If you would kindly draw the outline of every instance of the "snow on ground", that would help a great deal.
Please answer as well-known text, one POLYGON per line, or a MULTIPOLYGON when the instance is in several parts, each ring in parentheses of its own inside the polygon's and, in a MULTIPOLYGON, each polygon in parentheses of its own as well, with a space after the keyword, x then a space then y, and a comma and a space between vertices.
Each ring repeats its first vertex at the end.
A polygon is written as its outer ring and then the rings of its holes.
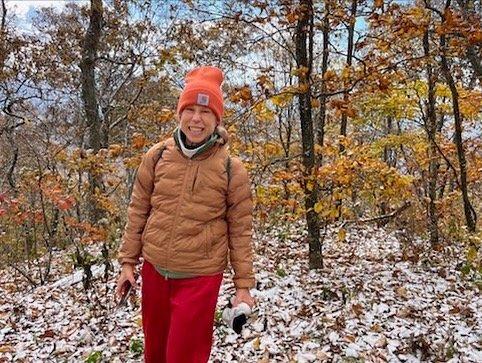
MULTIPOLYGON (((256 240, 256 266, 258 286, 253 293, 259 303, 241 337, 217 319, 211 362, 452 362, 482 362, 482 301, 479 290, 462 276, 457 267, 464 257, 459 248, 451 246, 436 254, 427 252, 425 241, 403 238, 403 234, 367 226, 348 228, 345 241, 338 241, 336 230, 328 230, 323 244, 324 269, 308 271, 306 235, 301 224, 258 230, 256 240)), ((12 272, 3 270, 0 279, 0 361, 43 362, 84 361, 90 357, 89 362, 141 362, 142 333, 138 298, 132 299, 129 306, 117 309, 112 298, 115 276, 106 284, 99 278, 93 291, 84 294, 81 284, 71 277, 57 274, 57 282, 31 290, 15 280, 12 284, 12 272), (69 283, 58 283, 61 278, 69 283)), ((218 304, 220 312, 234 291, 227 271, 218 304)))

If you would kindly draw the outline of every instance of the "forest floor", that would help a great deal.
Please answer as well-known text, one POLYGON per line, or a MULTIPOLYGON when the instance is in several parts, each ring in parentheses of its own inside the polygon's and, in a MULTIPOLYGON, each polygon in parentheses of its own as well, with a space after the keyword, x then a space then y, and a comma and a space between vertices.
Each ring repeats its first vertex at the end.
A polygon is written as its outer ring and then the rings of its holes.
MULTIPOLYGON (((238 336, 218 318, 234 290, 230 272, 226 273, 219 300, 211 362, 482 362, 482 298, 473 276, 459 272, 465 260, 465 252, 462 246, 450 245, 437 252, 431 251, 424 240, 410 238, 402 231, 391 231, 371 226, 355 226, 348 228, 344 241, 339 241, 337 229, 327 229, 323 245, 324 269, 308 271, 307 256, 308 252, 303 223, 258 230, 255 236, 257 288, 252 291, 258 302, 247 328, 238 336)), ((86 293, 78 281, 66 253, 58 253, 53 260, 52 283, 32 289, 15 273, 8 268, 0 273, 0 361, 35 362, 142 362, 142 336, 139 297, 134 297, 125 308, 117 308, 112 295, 116 276, 111 276, 107 283, 98 278, 93 289, 86 293)))

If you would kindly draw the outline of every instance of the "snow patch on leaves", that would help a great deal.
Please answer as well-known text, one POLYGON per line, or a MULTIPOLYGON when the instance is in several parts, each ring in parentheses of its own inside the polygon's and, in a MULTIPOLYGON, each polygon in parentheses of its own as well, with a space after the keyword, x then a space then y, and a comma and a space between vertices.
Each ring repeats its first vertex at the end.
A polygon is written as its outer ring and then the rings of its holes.
MULTIPOLYGON (((335 228, 326 230, 323 248, 324 268, 318 271, 307 270, 308 252, 304 224, 272 227, 268 230, 258 231, 255 239, 257 288, 252 292, 259 303, 245 330, 238 336, 221 321, 217 320, 211 362, 329 362, 333 361, 408 362, 436 361, 459 362, 482 362, 482 301, 479 291, 462 277, 456 266, 464 256, 454 245, 437 255, 422 247, 428 243, 422 240, 408 240, 399 233, 367 226, 347 228, 345 241, 339 241, 335 228)), ((139 296, 133 297, 126 308, 116 309, 113 295, 115 275, 107 283, 97 280, 93 290, 84 293, 77 271, 66 275, 59 270, 55 271, 56 282, 30 290, 20 283, 12 284, 13 271, 5 270, 0 278, 0 361, 84 361, 91 353, 100 352, 101 360, 107 362, 135 362, 143 360, 133 343, 142 341, 139 296)), ((218 311, 222 310, 234 292, 229 270, 225 276, 218 303, 218 311)), ((102 267, 97 266, 93 269, 100 277, 103 273, 102 267)))

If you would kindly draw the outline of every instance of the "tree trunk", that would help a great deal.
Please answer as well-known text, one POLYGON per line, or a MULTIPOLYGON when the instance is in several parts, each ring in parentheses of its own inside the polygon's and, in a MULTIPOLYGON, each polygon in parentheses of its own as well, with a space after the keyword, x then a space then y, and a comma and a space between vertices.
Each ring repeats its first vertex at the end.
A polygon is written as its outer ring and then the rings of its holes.
MULTIPOLYGON (((392 147, 388 146, 384 146, 384 162, 391 167, 395 167, 396 165, 396 160, 395 151, 392 147)), ((391 135, 393 132, 393 118, 390 116, 388 116, 386 122, 387 120, 386 129, 386 135, 391 135)))
MULTIPOLYGON (((350 12, 350 23, 348 27, 348 33, 347 56, 346 67, 350 69, 352 65, 353 55, 354 37, 354 33, 356 18, 357 4, 357 0, 352 0, 350 12)), ((346 112, 342 112, 340 127, 340 136, 347 136, 347 116, 346 112)), ((337 213, 337 219, 341 218, 341 213, 343 200, 338 198, 335 202, 337 213)), ((349 91, 345 90, 343 93, 343 100, 346 106, 350 102, 349 97, 350 99, 349 91)), ((341 142, 339 146, 340 155, 344 154, 345 148, 341 142)), ((346 90, 348 87, 348 82, 345 80, 343 86, 346 90)))
MULTIPOLYGON (((477 7, 473 0, 463 1, 465 0, 456 0, 461 9, 463 13, 465 21, 471 18, 469 21, 473 24, 480 24, 480 0, 478 8, 477 7)), ((475 75, 478 79, 482 86, 482 65, 480 59, 480 44, 478 47, 469 43, 467 46, 467 57, 473 68, 475 75)))
POLYGON ((426 110, 426 116, 424 117, 425 127, 429 141, 429 169, 428 192, 429 197, 428 212, 429 228, 430 240, 432 247, 437 247, 439 243, 438 216, 438 213, 436 205, 437 194, 436 193, 439 167, 438 154, 436 143, 437 127, 437 123, 435 105, 435 82, 431 63, 429 30, 427 26, 423 39, 424 54, 426 59, 426 66, 428 89, 428 98, 426 110))
POLYGON ((6 45, 7 34, 6 27, 6 23, 7 11, 5 3, 5 0, 1 0, 2 14, 2 16, 0 26, 0 72, 3 72, 6 56, 7 58, 6 45))
MULTIPOLYGON (((82 93, 86 122, 89 128, 89 147, 95 154, 101 149, 102 134, 102 124, 99 112, 99 107, 96 90, 95 73, 95 65, 98 47, 101 35, 103 16, 103 9, 102 0, 91 0, 90 22, 82 44, 82 59, 80 65, 81 73, 82 93)), ((103 214, 96 201, 96 195, 102 191, 103 187, 101 177, 89 170, 89 218, 91 222, 95 222, 102 218, 103 214)))
MULTIPOLYGON (((388 166, 394 167, 395 165, 393 156, 394 152, 393 148, 389 146, 385 146, 383 153, 383 160, 388 166)), ((393 120, 391 116, 388 116, 387 119, 385 134, 387 136, 392 134, 393 124, 393 120)), ((386 202, 382 201, 380 204, 380 215, 385 215, 389 213, 388 207, 386 202)), ((378 226, 382 226, 386 225, 389 221, 389 219, 380 219, 377 223, 378 226)), ((356 194, 356 190, 354 190, 354 194, 356 194)))
MULTIPOLYGON (((447 82, 451 93, 454 119, 455 125, 455 141, 460 171, 460 185, 461 189, 467 228, 471 232, 476 232, 476 227, 477 215, 469 200, 467 181, 467 166, 462 137, 462 116, 459 109, 459 97, 455 82, 452 76, 446 53, 447 52, 446 37, 444 33, 440 37, 442 71, 447 82)), ((445 21, 445 19, 442 15, 442 25, 445 21)), ((446 5, 450 7, 450 2, 446 5)))
POLYGON ((13 195, 16 196, 19 191, 17 187, 16 183, 14 179, 14 174, 18 159, 19 155, 19 150, 17 142, 15 140, 15 129, 12 127, 6 127, 5 130, 6 137, 11 147, 12 153, 11 151, 12 157, 7 173, 7 179, 12 191, 13 195))
POLYGON ((476 76, 479 80, 480 84, 482 84, 482 67, 479 56, 477 54, 476 50, 474 46, 468 46, 467 51, 467 56, 474 70, 476 76))
MULTIPOLYGON (((321 73, 322 77, 321 90, 321 94, 319 98, 320 104, 320 111, 318 116, 317 129, 317 136, 316 141, 318 145, 323 146, 324 144, 324 135, 326 119, 327 104, 326 87, 324 78, 326 74, 328 67, 329 45, 329 34, 330 26, 329 21, 330 5, 330 1, 325 1, 325 13, 323 23, 323 45, 322 56, 321 73)), ((322 156, 321 154, 316 163, 318 167, 322 165, 322 156)))
MULTIPOLYGON (((354 37, 354 33, 356 18, 357 4, 357 0, 353 0, 351 5, 350 16, 350 23, 348 29, 348 34, 347 57, 346 66, 351 69, 353 57, 354 37)), ((342 115, 340 127, 340 135, 346 136, 347 132, 347 114, 343 111, 342 115)), ((349 100, 349 91, 347 90, 343 92, 343 98, 344 102, 348 104, 349 100)), ((343 153, 345 148, 341 143, 340 146, 340 152, 343 153)), ((348 88, 347 82, 344 82, 344 89, 348 88)))
POLYGON ((312 0, 301 0, 300 5, 301 14, 297 24, 295 36, 296 52, 296 60, 298 68, 303 68, 307 72, 299 72, 298 80, 299 84, 307 87, 306 91, 298 94, 299 102, 299 109, 302 133, 302 138, 303 160, 305 182, 304 186, 306 215, 308 231, 309 253, 309 269, 322 268, 323 264, 322 255, 322 248, 320 240, 320 230, 318 214, 314 210, 314 206, 318 198, 318 184, 316 178, 313 177, 313 170, 315 165, 314 144, 314 134, 312 116, 310 77, 311 71, 312 49, 312 44, 313 40, 312 35, 313 7, 312 0), (310 43, 309 49, 311 54, 307 54, 307 39, 310 43), (306 37, 309 32, 310 38, 306 37))

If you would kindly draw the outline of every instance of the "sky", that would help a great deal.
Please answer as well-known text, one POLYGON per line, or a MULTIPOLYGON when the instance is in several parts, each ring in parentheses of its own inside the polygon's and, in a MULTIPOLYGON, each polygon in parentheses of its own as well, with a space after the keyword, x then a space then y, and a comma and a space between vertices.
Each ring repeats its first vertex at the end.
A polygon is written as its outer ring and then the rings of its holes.
POLYGON ((60 9, 70 2, 89 2, 89 0, 6 0, 6 4, 7 12, 11 12, 15 13, 21 22, 26 22, 34 13, 38 9, 45 7, 54 7, 60 9))

